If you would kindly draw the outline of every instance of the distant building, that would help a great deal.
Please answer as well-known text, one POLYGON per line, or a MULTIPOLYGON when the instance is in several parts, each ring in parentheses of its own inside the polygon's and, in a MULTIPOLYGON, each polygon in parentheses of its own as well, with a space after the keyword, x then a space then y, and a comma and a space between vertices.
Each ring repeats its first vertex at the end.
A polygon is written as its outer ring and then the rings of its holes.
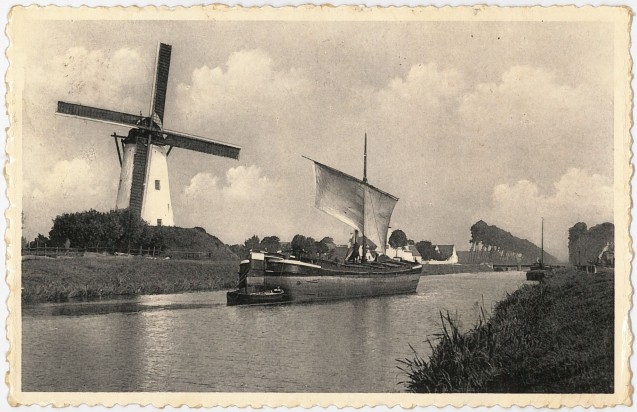
POLYGON ((422 263, 422 258, 420 254, 416 249, 414 245, 409 245, 395 249, 388 244, 386 248, 386 255, 390 258, 397 260, 402 260, 411 262, 415 262, 422 263))
MULTIPOLYGON (((412 262, 422 263, 422 257, 414 245, 408 245, 403 247, 399 247, 395 249, 388 243, 386 245, 386 250, 385 254, 391 259, 407 261, 412 262)), ((387 239, 389 239, 393 231, 390 227, 388 231, 387 239)))
POLYGON ((606 245, 602 250, 598 256, 596 263, 602 266, 609 267, 614 267, 615 263, 614 242, 609 241, 606 245))
POLYGON ((412 256, 413 256, 415 262, 422 263, 422 257, 421 255, 415 246, 416 245, 408 245, 410 251, 412 256))
POLYGON ((433 260, 429 260, 424 263, 431 264, 458 264, 459 260, 455 245, 436 245, 435 250, 437 255, 437 259, 433 260))

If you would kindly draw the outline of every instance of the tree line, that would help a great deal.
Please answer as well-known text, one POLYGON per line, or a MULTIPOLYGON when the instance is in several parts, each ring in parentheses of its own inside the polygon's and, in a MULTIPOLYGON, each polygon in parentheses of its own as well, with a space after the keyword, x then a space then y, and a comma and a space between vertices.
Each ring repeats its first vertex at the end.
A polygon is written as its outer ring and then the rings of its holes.
POLYGON ((610 266, 614 265, 614 225, 608 222, 597 225, 590 228, 583 222, 579 222, 569 229, 569 240, 568 244, 569 252, 569 262, 574 265, 599 264, 610 266), (605 248, 613 254, 613 261, 608 261, 610 253, 602 254, 605 248))
MULTIPOLYGON (((318 241, 312 237, 299 234, 296 234, 292 239, 287 250, 282 250, 282 243, 278 236, 265 236, 262 240, 255 234, 240 244, 229 246, 234 253, 243 258, 248 256, 250 250, 259 250, 274 253, 278 252, 289 253, 299 258, 332 260, 336 258, 336 245, 332 237, 325 237, 318 241)), ((436 251, 436 247, 429 241, 423 241, 415 242, 407 237, 403 230, 394 230, 391 235, 388 242, 392 248, 396 249, 412 245, 414 245, 424 260, 445 260, 447 257, 442 256, 436 251)), ((378 248, 374 242, 365 238, 366 247, 373 252, 378 248)), ((361 236, 358 241, 361 246, 363 240, 361 236)))
POLYGON ((126 209, 112 210, 108 212, 100 212, 93 209, 87 211, 71 213, 64 213, 55 217, 53 221, 53 225, 47 236, 40 234, 32 241, 27 243, 27 247, 44 246, 74 248, 87 248, 98 247, 111 248, 119 250, 126 250, 131 247, 138 248, 163 248, 165 241, 160 227, 153 227, 149 225, 140 217, 126 209))
POLYGON ((336 245, 331 237, 325 237, 318 241, 313 238, 298 234, 294 236, 288 248, 283 251, 283 245, 278 236, 266 236, 261 240, 256 234, 245 240, 243 244, 239 244, 230 246, 231 250, 240 257, 246 257, 250 250, 256 250, 265 251, 273 253, 279 252, 288 253, 300 258, 315 259, 326 259, 331 260, 335 258, 336 252, 336 245))
MULTIPOLYGON (((480 220, 471 226, 470 252, 474 255, 480 255, 479 258, 486 254, 490 258, 499 257, 505 260, 509 259, 522 258, 532 259, 539 258, 541 254, 541 249, 534 244, 527 240, 519 238, 504 230, 494 225, 489 225, 485 222, 480 220)), ((556 263, 557 259, 544 251, 544 258, 547 263, 556 263)))

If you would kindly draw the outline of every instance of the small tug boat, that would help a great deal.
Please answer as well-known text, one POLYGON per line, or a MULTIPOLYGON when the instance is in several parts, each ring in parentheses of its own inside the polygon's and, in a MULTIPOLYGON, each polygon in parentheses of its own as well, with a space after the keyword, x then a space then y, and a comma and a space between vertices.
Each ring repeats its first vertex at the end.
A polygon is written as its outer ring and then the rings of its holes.
POLYGON ((260 291, 250 292, 238 290, 227 292, 227 305, 229 306, 255 304, 260 304, 281 303, 285 302, 287 297, 284 291, 279 288, 273 288, 275 289, 260 291))

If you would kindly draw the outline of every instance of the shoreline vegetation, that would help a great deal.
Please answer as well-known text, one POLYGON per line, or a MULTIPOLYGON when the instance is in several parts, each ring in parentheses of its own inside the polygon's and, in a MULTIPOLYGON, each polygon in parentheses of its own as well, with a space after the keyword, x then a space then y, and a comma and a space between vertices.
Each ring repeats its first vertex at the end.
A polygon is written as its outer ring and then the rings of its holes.
MULTIPOLYGON (((94 253, 76 257, 41 257, 25 256, 22 262, 22 302, 27 304, 45 302, 58 302, 105 297, 179 293, 184 292, 225 290, 233 288, 238 280, 238 273, 239 260, 212 260, 152 259, 136 256, 117 256, 94 253)), ((423 276, 459 273, 493 271, 489 266, 476 264, 457 265, 431 265, 423 264, 423 276)))
POLYGON ((84 299, 104 297, 164 294, 198 291, 208 291, 234 288, 238 279, 238 260, 204 260, 150 259, 143 257, 100 255, 95 254, 92 256, 27 259, 22 261, 22 303, 60 302, 72 299, 84 299))
POLYGON ((552 278, 543 283, 525 285, 495 305, 492 316, 488 319, 483 309, 477 324, 466 332, 460 331, 456 320, 448 314, 441 314, 442 329, 435 342, 429 341, 431 353, 426 360, 414 350, 413 358, 397 360, 407 379, 404 383, 410 392, 427 393, 612 393, 614 374, 614 276, 612 272, 589 274, 570 268, 558 270, 552 278))

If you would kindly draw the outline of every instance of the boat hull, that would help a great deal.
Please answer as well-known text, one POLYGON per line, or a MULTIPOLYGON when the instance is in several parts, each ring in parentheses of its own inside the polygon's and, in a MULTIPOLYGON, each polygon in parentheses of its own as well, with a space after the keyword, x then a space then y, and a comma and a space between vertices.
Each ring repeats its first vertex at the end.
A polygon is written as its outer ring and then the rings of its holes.
POLYGON ((391 274, 339 274, 305 276, 285 275, 265 277, 267 284, 276 285, 285 291, 289 302, 310 302, 343 299, 416 293, 420 276, 420 270, 415 273, 391 274))
POLYGON ((548 270, 544 269, 531 269, 533 270, 529 270, 526 274, 526 277, 528 281, 543 281, 547 278, 551 276, 552 273, 548 270))
POLYGON ((309 302, 416 293, 422 269, 421 265, 403 262, 344 264, 322 261, 318 265, 311 262, 283 258, 279 256, 253 252, 250 258, 241 262, 239 273, 240 278, 238 291, 228 292, 228 305, 246 304, 242 301, 248 300, 252 303, 259 303, 257 295, 266 291, 279 290, 284 291, 285 299, 281 302, 309 302), (243 299, 239 294, 250 295, 250 299, 243 299))
POLYGON ((235 291, 231 291, 227 292, 227 305, 230 306, 242 305, 259 304, 265 304, 282 303, 288 300, 285 293, 245 293, 239 290, 235 291))

